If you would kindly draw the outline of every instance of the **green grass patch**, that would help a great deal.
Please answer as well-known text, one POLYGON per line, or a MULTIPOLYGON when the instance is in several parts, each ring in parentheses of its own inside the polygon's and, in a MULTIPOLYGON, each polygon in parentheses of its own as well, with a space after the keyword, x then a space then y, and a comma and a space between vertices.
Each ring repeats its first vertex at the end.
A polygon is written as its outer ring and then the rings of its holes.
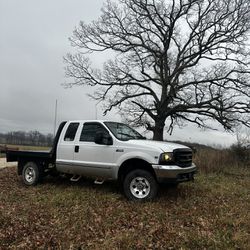
POLYGON ((177 189, 162 187, 158 197, 154 202, 141 204, 128 202, 119 191, 116 183, 105 183, 101 185, 95 185, 89 180, 83 179, 76 183, 60 177, 56 178, 46 178, 43 183, 35 187, 27 187, 23 185, 21 180, 16 174, 16 168, 7 168, 0 171, 0 246, 4 249, 92 249, 250 249, 250 199, 249 195, 250 185, 250 168, 228 169, 223 173, 199 174, 194 183, 182 183, 177 189))

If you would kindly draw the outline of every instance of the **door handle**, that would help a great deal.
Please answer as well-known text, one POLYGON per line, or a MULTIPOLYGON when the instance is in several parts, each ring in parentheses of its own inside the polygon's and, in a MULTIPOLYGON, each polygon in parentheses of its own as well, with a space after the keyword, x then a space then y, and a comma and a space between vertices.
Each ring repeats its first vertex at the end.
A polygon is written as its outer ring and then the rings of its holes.
POLYGON ((116 152, 124 152, 124 149, 116 149, 116 152))
POLYGON ((79 146, 75 146, 75 151, 74 149, 75 153, 77 153, 79 152, 79 146))

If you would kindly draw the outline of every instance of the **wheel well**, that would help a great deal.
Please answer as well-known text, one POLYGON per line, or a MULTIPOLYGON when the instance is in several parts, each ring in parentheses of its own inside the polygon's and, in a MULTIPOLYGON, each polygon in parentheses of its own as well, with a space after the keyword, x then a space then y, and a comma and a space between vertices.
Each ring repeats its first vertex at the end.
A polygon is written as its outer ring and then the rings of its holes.
POLYGON ((22 175, 23 168, 24 166, 28 161, 26 160, 20 160, 18 161, 18 165, 17 172, 18 170, 18 175, 22 175))
POLYGON ((30 159, 23 158, 25 159, 19 159, 18 161, 18 165, 17 172, 18 170, 18 175, 22 175, 23 167, 29 162, 33 162, 37 165, 41 172, 43 172, 46 167, 47 169, 47 167, 49 163, 47 162, 45 162, 39 159, 35 159, 29 158, 30 159))
POLYGON ((118 174, 118 179, 120 183, 121 183, 126 175, 127 174, 131 171, 137 169, 141 169, 149 171, 154 177, 155 175, 155 173, 150 163, 141 159, 136 159, 136 158, 134 159, 130 159, 122 163, 122 164, 119 169, 118 174))

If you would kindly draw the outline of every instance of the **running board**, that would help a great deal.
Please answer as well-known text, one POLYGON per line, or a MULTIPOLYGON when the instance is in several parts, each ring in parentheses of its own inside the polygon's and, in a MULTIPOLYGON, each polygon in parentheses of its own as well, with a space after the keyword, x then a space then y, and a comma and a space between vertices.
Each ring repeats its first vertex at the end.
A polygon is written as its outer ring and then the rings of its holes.
POLYGON ((79 181, 82 176, 78 175, 75 175, 71 177, 70 181, 75 182, 79 181))
POLYGON ((104 183, 104 180, 100 179, 96 179, 94 182, 94 184, 100 185, 104 183))

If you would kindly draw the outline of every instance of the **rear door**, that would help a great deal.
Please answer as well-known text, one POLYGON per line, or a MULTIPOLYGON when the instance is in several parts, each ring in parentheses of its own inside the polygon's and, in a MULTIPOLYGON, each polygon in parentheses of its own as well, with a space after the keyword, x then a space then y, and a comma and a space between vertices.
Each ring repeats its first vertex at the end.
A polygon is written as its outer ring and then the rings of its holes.
POLYGON ((115 150, 113 145, 102 145, 94 143, 96 133, 101 131, 101 132, 109 134, 108 130, 100 123, 96 122, 87 122, 83 124, 81 129, 81 133, 79 133, 79 138, 76 138, 74 156, 74 164, 80 166, 82 174, 93 176, 99 176, 107 178, 111 178, 112 169, 115 165, 114 160, 114 154, 115 150))
POLYGON ((74 149, 75 151, 75 140, 76 136, 80 123, 78 122, 70 122, 62 131, 62 135, 59 141, 57 148, 57 153, 56 166, 58 171, 66 173, 73 173, 74 149))

